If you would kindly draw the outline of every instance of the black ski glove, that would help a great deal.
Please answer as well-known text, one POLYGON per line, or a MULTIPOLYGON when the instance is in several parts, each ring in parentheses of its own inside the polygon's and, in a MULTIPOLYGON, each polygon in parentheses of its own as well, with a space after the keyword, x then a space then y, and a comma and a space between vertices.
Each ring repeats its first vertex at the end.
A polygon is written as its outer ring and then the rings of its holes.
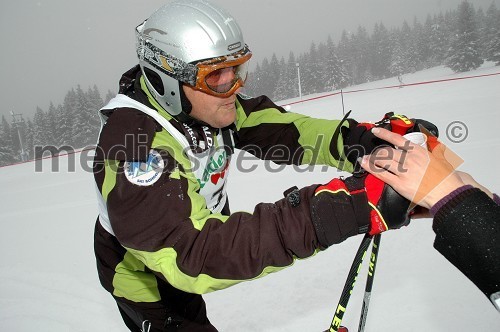
POLYGON ((400 195, 391 187, 372 175, 365 173, 361 175, 353 175, 345 179, 335 178, 327 184, 318 187, 315 191, 315 195, 311 201, 311 217, 316 230, 319 243, 324 247, 339 243, 351 236, 367 232, 371 235, 375 235, 390 229, 397 229, 409 223, 409 210, 410 202, 400 195))
POLYGON ((383 119, 375 123, 359 123, 352 119, 347 119, 350 128, 342 127, 342 135, 344 140, 345 152, 347 156, 347 160, 355 166, 355 172, 360 171, 359 165, 357 161, 359 157, 372 153, 376 148, 384 145, 388 145, 388 143, 378 138, 370 132, 373 127, 381 127, 402 135, 412 132, 421 132, 421 126, 437 137, 439 136, 438 128, 431 122, 421 119, 409 119, 403 115, 396 115, 392 112, 385 114, 383 119))

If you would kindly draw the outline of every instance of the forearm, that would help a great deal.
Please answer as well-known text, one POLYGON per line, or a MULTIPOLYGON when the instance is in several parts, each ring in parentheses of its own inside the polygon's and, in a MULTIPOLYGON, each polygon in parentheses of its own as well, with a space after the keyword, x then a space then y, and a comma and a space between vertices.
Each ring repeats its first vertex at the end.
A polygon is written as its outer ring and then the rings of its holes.
POLYGON ((448 199, 435 213, 433 226, 436 236, 434 247, 463 273, 487 296, 500 291, 500 242, 500 207, 484 193, 477 189, 468 188, 448 199))
POLYGON ((217 214, 210 216, 199 230, 186 226, 180 237, 176 240, 174 245, 154 251, 128 249, 133 255, 175 287, 191 293, 205 293, 229 287, 240 282, 262 277, 270 273, 278 271, 292 264, 296 258, 306 258, 313 255, 319 247, 315 231, 310 218, 309 201, 315 186, 300 189, 300 204, 294 207, 287 198, 282 199, 274 203, 262 203, 257 205, 253 213, 237 212, 225 218, 217 214))
POLYGON ((352 171, 352 164, 345 159, 343 136, 339 127, 350 126, 348 121, 317 119, 300 114, 287 112, 266 97, 262 97, 243 100, 239 100, 237 104, 238 119, 236 124, 237 148, 245 150, 262 159, 271 160, 278 163, 301 165, 306 164, 327 165, 348 171, 352 171))

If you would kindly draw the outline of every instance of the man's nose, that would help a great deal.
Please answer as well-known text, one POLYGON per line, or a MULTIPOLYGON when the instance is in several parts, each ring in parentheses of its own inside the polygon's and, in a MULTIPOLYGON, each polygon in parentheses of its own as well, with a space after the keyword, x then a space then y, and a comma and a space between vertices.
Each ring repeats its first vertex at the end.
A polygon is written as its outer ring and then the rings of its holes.
POLYGON ((236 76, 235 72, 235 68, 233 67, 228 67, 230 68, 225 68, 223 72, 224 81, 232 81, 235 77, 236 76))

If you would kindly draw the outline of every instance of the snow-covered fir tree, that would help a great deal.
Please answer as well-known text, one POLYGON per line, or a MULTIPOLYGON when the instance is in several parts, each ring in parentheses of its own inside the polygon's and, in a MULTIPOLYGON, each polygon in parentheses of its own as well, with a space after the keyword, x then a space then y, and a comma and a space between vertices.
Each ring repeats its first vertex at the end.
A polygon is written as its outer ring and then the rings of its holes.
POLYGON ((343 88, 347 86, 349 79, 344 67, 343 66, 336 53, 335 45, 332 40, 330 35, 327 40, 326 49, 326 55, 322 72, 323 72, 323 81, 325 85, 324 91, 330 91, 343 88))
POLYGON ((78 127, 73 125, 76 119, 75 114, 76 116, 77 111, 77 95, 73 87, 65 96, 62 106, 58 111, 57 123, 59 134, 59 139, 57 145, 61 146, 65 145, 74 146, 73 129, 78 129, 78 127))
POLYGON ((377 78, 383 78, 388 77, 390 73, 389 69, 391 61, 390 57, 388 56, 391 52, 392 47, 389 32, 385 27, 383 23, 377 23, 374 28, 373 33, 371 37, 371 55, 369 61, 372 74, 377 78))
POLYGON ((34 127, 33 122, 29 118, 26 123, 26 128, 24 140, 25 144, 25 150, 27 154, 27 158, 30 159, 34 159, 34 127))
POLYGON ((394 31, 392 35, 393 42, 393 46, 392 53, 390 57, 391 61, 389 68, 391 75, 400 77, 407 71, 406 64, 406 53, 403 47, 403 44, 401 40, 399 32, 394 31))
MULTIPOLYGON (((421 70, 427 67, 427 61, 431 56, 430 41, 429 43, 430 34, 428 28, 430 27, 426 24, 424 25, 420 23, 416 17, 414 19, 412 31, 412 42, 415 46, 416 54, 416 70, 421 70)), ((428 16, 427 20, 430 20, 430 16, 428 16)))
POLYGON ((402 56, 404 63, 403 67, 405 73, 412 73, 416 71, 419 65, 419 60, 418 53, 416 49, 415 40, 413 32, 408 23, 404 20, 400 33, 399 41, 401 45, 402 56))
POLYGON ((272 81, 273 77, 272 75, 273 71, 271 70, 271 66, 269 60, 265 57, 262 62, 261 69, 261 71, 259 83, 259 89, 261 92, 261 94, 271 96, 273 92, 274 88, 273 89, 274 84, 272 81))
POLYGON ((495 3, 492 3, 486 12, 484 28, 484 40, 483 45, 485 49, 484 53, 486 60, 493 61, 497 66, 500 65, 500 12, 496 7, 495 3))
POLYGON ((271 60, 269 64, 269 85, 268 90, 271 91, 267 94, 271 96, 273 96, 272 95, 276 89, 277 83, 279 79, 280 73, 280 64, 275 53, 272 54, 271 60))
POLYGON ((486 17, 484 11, 480 7, 476 12, 475 16, 476 28, 478 33, 479 39, 478 45, 478 49, 480 53, 482 58, 485 59, 486 57, 486 51, 488 42, 487 38, 486 17))
POLYGON ((47 145, 54 145, 54 147, 57 143, 58 130, 57 125, 57 119, 58 113, 56 108, 53 103, 54 102, 50 102, 49 108, 47 113, 46 114, 46 137, 47 141, 44 143, 47 145))
POLYGON ((475 17, 475 12, 473 7, 468 1, 464 1, 459 5, 458 14, 455 31, 455 35, 452 39, 445 64, 455 72, 463 72, 477 69, 483 62, 483 61, 479 47, 480 43, 479 34, 475 17))
POLYGON ((358 26, 357 32, 354 36, 352 40, 353 44, 352 48, 353 54, 352 54, 354 61, 354 70, 353 75, 354 83, 357 84, 368 82, 372 76, 371 70, 369 64, 371 52, 370 43, 370 39, 367 31, 365 27, 358 26))
POLYGON ((301 61, 301 78, 303 82, 302 86, 303 94, 312 94, 324 91, 323 90, 322 74, 321 61, 316 43, 312 42, 310 48, 309 53, 305 55, 305 61, 301 61))
POLYGON ((427 30, 429 34, 429 47, 431 51, 430 57, 428 61, 430 67, 439 65, 443 63, 446 57, 449 42, 448 40, 449 32, 446 24, 444 15, 440 14, 434 17, 428 24, 430 24, 430 28, 427 30))
POLYGON ((244 88, 244 93, 250 96, 256 97, 261 95, 260 90, 260 84, 259 84, 262 79, 261 74, 262 74, 262 70, 259 63, 257 62, 255 70, 251 72, 249 72, 244 88))
POLYGON ((298 78, 297 65, 297 61, 295 56, 293 52, 290 52, 289 55, 287 63, 288 78, 289 82, 288 87, 288 98, 298 97, 299 95, 298 78))
POLYGON ((0 125, 0 166, 8 165, 15 161, 14 152, 13 142, 11 134, 11 127, 3 114, 0 125))
POLYGON ((91 90, 90 86, 87 92, 88 104, 88 111, 89 121, 91 129, 91 134, 88 139, 88 144, 86 145, 91 145, 97 142, 98 135, 100 127, 100 119, 98 115, 98 110, 104 106, 104 103, 102 99, 99 90, 95 84, 91 90))
POLYGON ((342 31, 341 37, 336 50, 342 67, 347 76, 348 81, 347 85, 353 85, 354 62, 351 53, 352 50, 350 34, 345 30, 342 31))
POLYGON ((88 93, 85 93, 79 85, 76 90, 76 96, 77 106, 72 130, 74 139, 73 144, 74 144, 73 148, 81 148, 95 144, 97 139, 98 121, 96 116, 96 112, 102 104, 98 91, 96 92, 97 96, 96 97, 90 88, 88 93), (97 100, 92 100, 93 97, 97 100))
POLYGON ((280 72, 279 78, 277 82, 276 88, 273 94, 273 99, 278 101, 290 98, 293 96, 292 91, 292 87, 293 81, 291 80, 290 71, 288 67, 288 63, 285 62, 284 57, 282 57, 279 64, 280 72))
POLYGON ((33 130, 33 143, 35 147, 44 147, 50 144, 51 139, 52 135, 51 132, 52 128, 50 128, 49 120, 47 114, 39 107, 37 107, 33 120, 34 127, 33 130))

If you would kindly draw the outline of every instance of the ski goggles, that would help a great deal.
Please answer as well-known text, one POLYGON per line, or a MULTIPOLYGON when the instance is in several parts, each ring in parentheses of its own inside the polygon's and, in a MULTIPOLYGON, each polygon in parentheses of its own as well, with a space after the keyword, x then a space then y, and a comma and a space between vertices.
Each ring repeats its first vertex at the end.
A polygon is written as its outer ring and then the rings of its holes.
POLYGON ((248 69, 248 61, 253 55, 246 44, 241 50, 228 55, 204 60, 194 63, 187 63, 155 46, 153 38, 147 34, 144 34, 144 27, 146 20, 143 23, 136 27, 136 35, 137 39, 136 50, 139 60, 145 62, 165 74, 177 80, 190 85, 196 89, 204 92, 208 94, 224 98, 229 96, 236 92, 237 89, 243 86, 247 77, 248 69))
POLYGON ((199 62, 194 65, 197 67, 196 81, 194 88, 211 95, 223 98, 229 97, 236 92, 239 88, 243 87, 247 78, 249 61, 252 54, 246 45, 242 50, 227 56, 223 56, 199 62))

